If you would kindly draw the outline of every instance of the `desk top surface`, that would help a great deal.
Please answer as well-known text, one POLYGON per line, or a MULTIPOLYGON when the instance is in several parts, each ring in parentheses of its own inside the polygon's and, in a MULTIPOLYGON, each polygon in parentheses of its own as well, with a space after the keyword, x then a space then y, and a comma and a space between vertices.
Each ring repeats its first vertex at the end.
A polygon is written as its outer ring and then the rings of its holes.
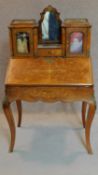
POLYGON ((18 86, 29 86, 42 85, 53 86, 62 85, 71 86, 69 85, 76 86, 89 85, 93 85, 92 70, 91 59, 89 58, 26 58, 22 59, 16 58, 11 58, 9 61, 9 63, 6 76, 5 85, 18 86))

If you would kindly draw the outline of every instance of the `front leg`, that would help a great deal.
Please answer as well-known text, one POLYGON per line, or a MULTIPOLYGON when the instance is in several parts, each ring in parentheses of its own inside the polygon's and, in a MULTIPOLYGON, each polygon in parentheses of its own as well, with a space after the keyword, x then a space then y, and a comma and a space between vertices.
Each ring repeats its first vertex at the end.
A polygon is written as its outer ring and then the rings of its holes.
POLYGON ((94 103, 90 103, 89 106, 87 118, 85 128, 86 142, 88 153, 92 154, 92 150, 90 140, 90 131, 91 127, 95 112, 96 108, 96 104, 93 102, 94 103))
POLYGON ((10 106, 10 103, 8 99, 6 97, 3 103, 3 108, 6 118, 7 119, 10 130, 11 138, 9 149, 9 152, 13 152, 15 141, 16 132, 14 119, 12 113, 10 106))

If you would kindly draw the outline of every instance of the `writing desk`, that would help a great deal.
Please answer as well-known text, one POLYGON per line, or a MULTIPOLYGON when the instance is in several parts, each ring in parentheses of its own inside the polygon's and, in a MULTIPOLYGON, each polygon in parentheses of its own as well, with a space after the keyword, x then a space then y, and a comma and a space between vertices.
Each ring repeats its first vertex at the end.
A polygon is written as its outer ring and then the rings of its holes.
POLYGON ((90 142, 90 130, 92 122, 92 121, 94 117, 96 106, 94 95, 92 73, 91 58, 85 58, 81 57, 76 59, 75 58, 53 57, 41 57, 35 58, 24 58, 26 59, 21 58, 13 59, 15 58, 10 58, 8 67, 6 75, 5 86, 5 99, 3 103, 3 107, 9 126, 11 134, 11 138, 9 150, 11 152, 13 151, 15 142, 15 124, 10 106, 13 101, 16 101, 19 116, 18 121, 18 126, 21 126, 22 112, 21 100, 22 101, 29 101, 31 102, 39 100, 46 102, 52 102, 59 101, 68 102, 81 101, 82 103, 82 115, 83 127, 85 128, 86 144, 88 152, 88 153, 92 153, 92 150, 90 142), (88 110, 86 114, 86 112, 87 106, 88 104, 88 110))

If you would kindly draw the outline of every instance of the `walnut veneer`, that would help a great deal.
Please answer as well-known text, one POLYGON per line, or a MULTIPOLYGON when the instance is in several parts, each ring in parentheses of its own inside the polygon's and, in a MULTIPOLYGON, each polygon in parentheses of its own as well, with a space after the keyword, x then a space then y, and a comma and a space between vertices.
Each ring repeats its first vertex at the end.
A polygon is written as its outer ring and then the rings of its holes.
MULTIPOLYGON (((83 127, 85 128, 86 144, 88 153, 92 153, 92 150, 90 142, 90 130, 91 126, 94 116, 96 108, 96 103, 94 95, 94 85, 92 71, 92 66, 90 54, 90 42, 91 26, 87 19, 67 19, 62 24, 59 14, 56 9, 51 6, 46 7, 41 14, 41 18, 37 24, 35 20, 13 20, 9 28, 10 32, 10 41, 12 57, 9 59, 9 63, 6 75, 5 84, 5 99, 3 103, 3 109, 8 122, 10 128, 11 138, 9 150, 11 152, 13 151, 15 142, 16 128, 11 109, 11 104, 14 100, 17 106, 18 112, 18 126, 21 126, 22 116, 22 107, 21 102, 22 100, 31 102, 39 100, 47 102, 51 102, 60 101, 67 102, 82 101, 82 117, 83 127), (41 24, 45 17, 45 12, 49 12, 52 20, 58 20, 54 23, 56 24, 60 24, 60 36, 56 39, 60 38, 60 40, 47 40, 43 41, 41 24)), ((57 30, 57 25, 52 27, 57 30)))
POLYGON ((68 59, 60 58, 52 58, 22 59, 13 59, 11 58, 9 62, 5 83, 5 88, 6 98, 3 105, 4 111, 8 121, 11 132, 11 136, 10 151, 13 151, 15 140, 15 125, 11 110, 10 105, 15 100, 18 108, 19 116, 18 126, 22 125, 21 124, 22 111, 21 106, 21 100, 30 101, 36 101, 38 100, 50 102, 60 101, 67 102, 81 101, 83 102, 82 107, 82 114, 83 126, 85 127, 86 137, 87 148, 89 153, 93 152, 92 151, 90 143, 90 129, 92 120, 94 116, 95 108, 96 108, 94 96, 93 84, 91 64, 91 59, 85 58, 86 59, 80 58, 76 60, 72 58, 68 59), (89 105, 88 114, 87 120, 86 117, 86 110, 87 104, 89 105))

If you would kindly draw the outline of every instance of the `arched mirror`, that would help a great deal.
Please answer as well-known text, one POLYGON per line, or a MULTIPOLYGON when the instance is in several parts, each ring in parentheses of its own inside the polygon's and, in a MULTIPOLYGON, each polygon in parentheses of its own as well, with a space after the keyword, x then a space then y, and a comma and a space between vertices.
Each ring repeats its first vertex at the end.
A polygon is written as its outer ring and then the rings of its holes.
POLYGON ((44 10, 41 14, 41 18, 39 22, 39 43, 44 44, 50 44, 61 43, 61 21, 59 17, 59 14, 56 9, 51 6, 48 6, 48 7, 44 9, 44 10))

